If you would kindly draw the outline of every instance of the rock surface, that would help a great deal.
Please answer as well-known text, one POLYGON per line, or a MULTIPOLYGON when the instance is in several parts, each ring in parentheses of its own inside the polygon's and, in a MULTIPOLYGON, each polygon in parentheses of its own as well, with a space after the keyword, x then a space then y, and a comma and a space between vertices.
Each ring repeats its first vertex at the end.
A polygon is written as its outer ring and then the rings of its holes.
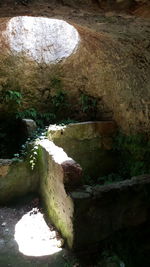
POLYGON ((135 227, 147 221, 149 217, 149 209, 150 175, 144 176, 135 177, 130 180, 110 185, 93 187, 90 193, 85 190, 80 189, 76 191, 71 193, 70 195, 74 204, 74 218, 73 222, 74 236, 74 243, 73 245, 75 249, 89 247, 110 236, 116 232, 122 229, 127 229, 131 227, 135 227))
POLYGON ((117 130, 116 124, 112 121, 97 121, 93 122, 73 123, 65 126, 61 126, 51 125, 48 130, 48 139, 54 142, 58 146, 63 148, 66 153, 78 163, 80 164, 83 169, 83 177, 91 177, 96 180, 98 177, 106 175, 114 171, 117 163, 117 159, 111 150, 112 146, 112 138, 115 134, 117 130))
MULTIPOLYGON (((17 196, 21 196, 29 192, 38 192, 42 198, 48 216, 67 242, 69 248, 79 250, 96 244, 114 234, 118 231, 143 224, 148 221, 150 204, 149 200, 150 188, 150 176, 146 175, 134 177, 130 180, 102 186, 83 186, 82 177, 82 168, 64 152, 62 148, 57 146, 51 141, 47 139, 43 139, 38 142, 39 149, 35 167, 32 171, 26 162, 13 163, 9 161, 4 161, 4 167, 2 164, 2 169, 0 179, 0 202, 3 204, 17 196), (91 233, 89 236, 89 230, 91 233)), ((6 227, 5 221, 3 221, 1 226, 6 227)))
POLYGON ((32 171, 30 165, 27 161, 13 162, 13 160, 0 160, 0 192, 1 190, 0 197, 0 202, 1 204, 5 204, 7 203, 14 198, 25 195, 26 194, 30 192, 34 192, 38 190, 39 175, 37 171, 37 170, 32 171))
MULTIPOLYGON (((41 181, 41 191, 43 200, 49 217, 65 239, 66 239, 69 248, 77 250, 84 249, 96 244, 114 234, 118 231, 146 223, 149 217, 149 210, 150 176, 146 175, 135 177, 129 180, 108 185, 91 187, 89 186, 80 186, 75 190, 69 190, 69 185, 66 192, 64 181, 65 173, 68 170, 62 168, 63 161, 56 161, 53 155, 53 150, 55 147, 50 141, 46 140, 40 142, 41 155, 40 168, 42 180, 41 181), (49 167, 47 169, 46 167, 47 162, 49 167)), ((72 186, 71 179, 70 180, 70 186, 72 186)), ((57 147, 58 150, 61 149, 57 147)))
POLYGON ((37 130, 37 126, 35 121, 30 119, 23 119, 22 122, 22 126, 21 124, 22 128, 22 133, 23 137, 31 137, 36 130, 37 130))
MULTIPOLYGON (((73 241, 73 230, 72 226, 73 210, 73 204, 70 197, 66 192, 64 187, 65 177, 65 172, 67 172, 67 168, 63 169, 62 164, 67 160, 71 160, 61 148, 56 146, 48 140, 44 140, 39 143, 41 156, 39 163, 41 180, 40 181, 40 190, 41 194, 46 210, 48 217, 52 219, 52 223, 56 226, 59 231, 63 232, 63 236, 67 241, 69 247, 72 247, 73 241)), ((77 169, 77 175, 78 173, 78 167, 77 169)), ((69 180, 68 183, 69 186, 69 180)))
MULTIPOLYGON (((36 58, 42 63, 42 54, 47 52, 48 42, 43 41, 41 45, 36 47, 36 43, 38 44, 39 40, 37 34, 34 43, 34 50, 29 57, 16 53, 16 40, 19 48, 18 52, 23 48, 28 55, 30 48, 32 52, 32 45, 26 48, 22 44, 23 42, 18 43, 18 36, 15 40, 15 35, 6 36, 6 30, 10 23, 17 20, 17 18, 6 19, 1 17, 0 45, 2 49, 2 53, 0 56, 0 72, 1 76, 0 83, 0 91, 11 90, 20 90, 23 96, 23 101, 20 109, 22 110, 35 107, 38 110, 46 110, 51 111, 52 97, 56 95, 60 90, 64 90, 68 97, 68 101, 70 105, 66 113, 70 115, 71 113, 78 114, 81 107, 81 94, 97 98, 99 115, 102 119, 106 118, 106 114, 110 114, 109 119, 113 118, 122 129, 127 132, 149 132, 149 116, 150 112, 148 98, 149 100, 149 86, 150 82, 149 77, 150 65, 149 36, 149 22, 145 20, 136 19, 132 17, 127 18, 115 16, 111 13, 104 16, 96 15, 82 14, 82 23, 84 26, 84 16, 94 22, 91 29, 75 24, 74 27, 64 22, 62 24, 72 29, 75 34, 75 40, 73 35, 72 46, 73 50, 69 57, 55 64, 37 63, 36 58), (15 49, 14 54, 11 52, 13 44, 15 49), (80 35, 80 45, 74 41, 78 41, 80 35), (43 50, 39 52, 38 47, 43 50), (38 50, 38 54, 34 53, 38 50)), ((55 41, 57 53, 61 51, 62 40, 60 35, 55 41), (60 47, 57 45, 60 41, 60 47)), ((19 17, 19 21, 25 23, 29 17, 19 17)), ((28 40, 28 35, 26 30, 22 38, 28 40)), ((6 106, 0 103, 0 110, 6 110, 6 106)), ((69 41, 64 47, 64 51, 70 45, 70 38, 69 41)), ((35 18, 40 25, 44 25, 38 20, 41 18, 35 18)), ((27 30, 31 28, 27 23, 27 30)), ((78 24, 78 18, 75 14, 76 20, 78 24)), ((43 20, 47 22, 47 18, 43 18, 43 20)), ((48 30, 45 34, 49 31, 49 26, 46 26, 48 30)), ((33 38, 29 36, 29 41, 33 38)), ((45 60, 47 58, 47 54, 45 54, 45 60)), ((53 61, 57 62, 56 57, 53 61)), ((63 36, 65 42, 68 42, 63 36)), ((31 22, 34 21, 32 17, 31 22)))

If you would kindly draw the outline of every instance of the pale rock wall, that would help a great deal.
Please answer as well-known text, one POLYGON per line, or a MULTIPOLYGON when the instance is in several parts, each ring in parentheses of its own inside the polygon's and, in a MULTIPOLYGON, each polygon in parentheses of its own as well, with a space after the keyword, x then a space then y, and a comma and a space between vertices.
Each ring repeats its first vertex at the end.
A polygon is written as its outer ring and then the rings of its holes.
MULTIPOLYGON (((148 221, 149 217, 150 201, 149 197, 150 191, 150 175, 144 175, 130 179, 125 181, 103 186, 93 186, 82 185, 82 170, 81 166, 66 154, 62 148, 57 146, 51 141, 47 139, 43 139, 36 144, 39 146, 38 157, 33 171, 28 161, 24 162, 13 163, 12 160, 0 160, 0 203, 5 204, 14 197, 21 196, 29 192, 38 191, 42 198, 49 218, 65 238, 70 249, 79 250, 94 246, 118 231, 138 226, 148 221)), ((108 128, 113 135, 115 129, 113 124, 107 122, 98 127, 97 123, 93 124, 89 131, 86 131, 83 123, 83 136, 85 139, 85 134, 91 136, 94 130, 96 135, 101 133, 108 137, 108 128)), ((68 134, 75 135, 71 125, 68 129, 68 134)), ((61 134, 62 129, 58 129, 57 136, 61 134)), ((76 129, 81 126, 79 123, 76 129)), ((76 133, 81 137, 80 133, 76 133)), ((51 132, 51 135, 56 134, 51 132)))
POLYGON ((69 247, 71 248, 73 244, 73 240, 74 236, 73 231, 73 214, 74 208, 73 203, 69 195, 65 189, 65 185, 69 189, 78 185, 81 183, 81 175, 82 171, 81 167, 77 164, 70 158, 67 155, 62 148, 55 146, 54 143, 47 140, 42 140, 39 144, 41 156, 39 160, 39 169, 41 178, 40 183, 40 190, 41 194, 46 210, 48 216, 52 222, 57 228, 61 232, 62 236, 66 239, 69 247))
POLYGON ((59 126, 51 125, 48 130, 48 139, 54 142, 57 146, 62 147, 67 154, 77 162, 80 164, 83 169, 84 173, 84 177, 92 177, 93 180, 101 176, 107 175, 110 173, 115 172, 117 163, 117 158, 111 151, 113 142, 112 138, 115 134, 117 130, 116 125, 113 121, 104 121, 100 122, 94 122, 74 123, 64 126, 59 126))
MULTIPOLYGON (((101 241, 116 233, 118 231, 135 227, 144 223, 149 219, 149 211, 150 175, 144 175, 130 179, 125 181, 102 186, 94 186, 80 185, 81 180, 78 180, 76 184, 77 188, 75 190, 72 186, 72 178, 78 177, 72 174, 67 182, 69 187, 65 188, 65 172, 67 172, 67 165, 65 170, 62 165, 71 160, 61 148, 56 146, 50 140, 44 140, 39 143, 41 154, 40 162, 39 163, 41 174, 40 190, 41 192, 48 216, 66 240, 70 249, 79 250, 88 248, 97 245, 101 241), (58 152, 57 157, 56 156, 56 151, 58 152)), ((75 164, 74 174, 80 175, 79 174, 80 167, 75 164)))
POLYGON ((26 194, 30 192, 37 192, 38 188, 39 179, 39 175, 37 169, 35 168, 32 172, 31 167, 28 161, 13 162, 13 160, 4 160, 0 159, 0 204, 5 204, 14 198, 25 195, 26 194))

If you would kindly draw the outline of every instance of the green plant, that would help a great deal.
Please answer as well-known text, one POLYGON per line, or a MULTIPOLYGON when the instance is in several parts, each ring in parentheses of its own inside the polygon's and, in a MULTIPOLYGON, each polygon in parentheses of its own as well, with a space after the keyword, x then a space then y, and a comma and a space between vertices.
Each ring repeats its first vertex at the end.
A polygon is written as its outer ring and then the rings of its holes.
POLYGON ((109 266, 109 265, 117 267, 125 267, 125 265, 120 259, 118 255, 112 252, 108 251, 104 250, 106 251, 103 251, 101 255, 101 259, 98 262, 97 266, 109 266))
POLYGON ((4 102, 6 104, 10 104, 14 103, 18 105, 20 105, 22 100, 22 95, 19 91, 9 90, 5 90, 7 91, 3 91, 2 94, 2 102, 4 102))
POLYGON ((90 185, 94 185, 94 183, 95 183, 93 179, 89 174, 88 176, 87 174, 83 176, 83 184, 90 185))
POLYGON ((26 109, 23 111, 16 112, 16 118, 18 119, 22 118, 21 119, 27 118, 31 119, 36 120, 37 116, 37 112, 35 108, 28 108, 30 109, 26 109))
POLYGON ((30 158, 29 162, 32 170, 33 170, 37 161, 38 155, 38 146, 35 141, 33 148, 31 150, 30 158))
POLYGON ((61 108, 66 106, 67 104, 66 98, 66 94, 65 92, 61 90, 57 90, 56 94, 52 97, 52 101, 54 109, 55 110, 57 110, 61 108))
POLYGON ((20 161, 27 156, 29 157, 29 163, 31 167, 31 170, 33 170, 36 164, 38 157, 38 142, 41 140, 46 138, 47 134, 47 127, 43 128, 45 129, 38 128, 36 132, 29 138, 27 140, 21 147, 21 149, 19 153, 15 153, 13 156, 13 161, 20 161))
POLYGON ((97 108, 98 103, 98 99, 95 98, 88 95, 83 92, 80 93, 80 97, 79 101, 81 106, 81 110, 82 112, 87 114, 91 119, 95 119, 96 118, 97 108))
POLYGON ((120 173, 125 176, 129 178, 133 176, 134 176, 150 172, 149 162, 150 154, 150 142, 148 136, 141 134, 132 135, 128 136, 124 134, 120 133, 118 133, 115 138, 114 141, 114 145, 113 149, 119 156, 119 165, 120 173))
POLYGON ((5 90, 3 89, 0 94, 0 101, 4 106, 8 113, 12 115, 10 116, 14 116, 15 112, 18 111, 19 107, 20 106, 22 102, 22 97, 23 99, 21 92, 13 90, 5 90))
POLYGON ((97 180, 98 185, 102 180, 104 185, 109 184, 123 180, 124 177, 119 173, 111 173, 105 176, 101 177, 100 176, 97 180))
POLYGON ((55 76, 51 78, 50 87, 57 90, 62 90, 62 86, 63 87, 61 79, 55 76))
POLYGON ((35 120, 38 126, 42 128, 46 125, 54 122, 56 118, 56 115, 54 113, 48 112, 40 112, 38 111, 34 108, 30 108, 28 109, 24 109, 26 110, 16 112, 16 118, 18 119, 22 119, 26 118, 35 120))
POLYGON ((68 258, 64 264, 63 267, 80 267, 78 266, 82 267, 81 266, 78 262, 77 258, 76 258, 72 256, 73 257, 68 258))

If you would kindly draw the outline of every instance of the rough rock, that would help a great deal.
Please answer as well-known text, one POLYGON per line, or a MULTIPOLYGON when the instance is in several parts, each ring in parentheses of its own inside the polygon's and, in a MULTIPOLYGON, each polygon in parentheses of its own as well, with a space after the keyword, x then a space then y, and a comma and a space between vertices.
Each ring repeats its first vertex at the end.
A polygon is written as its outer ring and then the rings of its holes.
POLYGON ((82 170, 81 166, 73 160, 67 160, 69 161, 65 161, 62 163, 62 167, 64 172, 64 183, 66 188, 69 188, 70 191, 72 187, 73 189, 81 184, 82 170))
POLYGON ((5 204, 14 198, 25 195, 26 194, 30 192, 34 192, 38 190, 39 175, 36 168, 35 167, 34 173, 31 169, 31 167, 28 161, 13 162, 13 160, 0 160, 0 204, 5 204))
MULTIPOLYGON (((72 226, 73 210, 73 204, 70 197, 66 192, 64 187, 65 173, 68 170, 62 167, 62 163, 66 161, 71 160, 61 148, 56 146, 48 140, 44 140, 39 143, 41 157, 39 162, 40 170, 39 168, 40 174, 40 190, 43 201, 46 208, 47 214, 59 231, 63 232, 63 236, 67 241, 70 247, 72 247, 73 239, 73 230, 72 226)), ((77 169, 77 175, 78 173, 78 167, 77 169)), ((68 183, 69 185, 69 180, 68 183)))
POLYGON ((73 222, 74 234, 74 248, 77 249, 89 247, 110 236, 116 232, 122 229, 126 229, 137 226, 147 221, 149 217, 149 208, 150 176, 148 175, 143 176, 135 177, 130 180, 127 180, 119 183, 103 186, 93 187, 92 193, 88 193, 84 190, 73 192, 70 195, 74 204, 74 218, 73 222), (86 198, 84 195, 86 192, 86 198), (83 218, 83 213, 84 215, 84 221, 83 218))
MULTIPOLYGON (((54 224, 66 240, 70 248, 75 250, 84 249, 96 244, 112 235, 113 234, 118 231, 143 224, 149 219, 149 210, 150 176, 146 175, 135 177, 129 180, 108 185, 91 187, 84 186, 80 186, 74 191, 68 187, 66 192, 64 181, 65 173, 68 170, 62 168, 62 164, 63 160, 56 160, 55 151, 56 150, 62 154, 60 147, 56 147, 51 141, 45 140, 40 142, 41 157, 40 162, 41 182, 41 186, 40 188, 43 200, 45 204, 48 215, 54 224)), ((71 182, 71 176, 70 179, 70 186, 71 182)), ((64 154, 66 160, 66 154, 64 154)))
MULTIPOLYGON (((61 233, 63 237, 67 242, 69 248, 77 250, 89 247, 96 244, 114 234, 118 231, 146 223, 149 217, 150 201, 149 203, 150 185, 150 176, 146 175, 135 177, 129 180, 112 184, 101 186, 89 186, 83 185, 82 174, 82 167, 64 152, 63 148, 57 146, 51 141, 45 139, 38 141, 38 157, 36 161, 36 165, 32 171, 28 161, 15 163, 5 160, 3 165, 1 159, 0 174, 0 203, 4 204, 9 201, 14 197, 21 196, 29 192, 38 192, 42 198, 48 217, 61 233), (3 170, 3 167, 8 168, 3 170)), ((89 124, 88 127, 94 127, 89 124)))
POLYGON ((110 0, 112 1, 108 0, 78 0, 72 1, 74 0, 62 0, 62 3, 65 5, 73 6, 84 7, 96 5, 98 7, 110 7, 111 9, 116 8, 118 8, 123 9, 128 8, 134 5, 136 3, 134 2, 141 3, 145 3, 149 1, 150 0, 110 0))
POLYGON ((23 119, 22 122, 22 133, 23 137, 28 137, 32 136, 35 131, 36 131, 37 127, 36 122, 34 120, 30 119, 23 119))
MULTIPOLYGON (((71 31, 70 35, 62 42, 60 34, 56 40, 56 51, 60 53, 60 58, 52 57, 55 63, 59 59, 59 64, 50 64, 42 63, 42 56, 47 63, 47 50, 50 41, 44 38, 40 48, 35 45, 39 42, 36 25, 32 23, 35 40, 30 46, 25 47, 23 41, 26 35, 26 40, 32 40, 29 24, 24 31, 23 39, 18 43, 19 39, 15 37, 20 33, 15 30, 16 35, 12 34, 12 20, 14 28, 14 20, 18 23, 23 22, 24 27, 29 17, 18 17, 10 19, 1 19, 0 45, 2 52, 0 56, 0 72, 1 76, 0 83, 0 90, 4 93, 5 90, 14 90, 18 89, 23 94, 23 102, 20 109, 24 109, 33 107, 39 110, 46 110, 51 111, 51 96, 56 95, 58 91, 63 89, 67 94, 70 104, 68 111, 69 116, 73 110, 77 115, 81 107, 81 91, 84 95, 92 96, 98 100, 98 109, 103 120, 106 112, 111 112, 111 116, 124 131, 129 132, 149 132, 149 117, 150 113, 149 106, 149 86, 150 82, 149 75, 150 68, 149 33, 148 22, 141 20, 137 20, 137 23, 129 20, 128 24, 122 18, 123 31, 110 30, 110 24, 106 24, 105 29, 101 22, 97 32, 77 25, 72 26, 62 21, 62 25, 66 25, 71 31), (71 51, 67 54, 67 58, 63 59, 61 45, 67 42, 63 47, 63 51, 71 47, 71 51), (49 96, 46 101, 42 100, 45 95, 45 91, 49 92, 49 96), (59 87, 57 81, 60 80, 61 86, 59 87), (38 47, 41 49, 39 53, 38 47), (16 50, 16 43, 18 48, 16 50)), ((37 22, 37 25, 46 25, 49 33, 49 19, 43 18, 32 18, 31 21, 37 22), (40 19, 45 22, 39 22, 40 19)), ((0 103, 0 110, 2 110, 5 106, 0 103)), ((20 25, 19 31, 22 29, 20 25)))

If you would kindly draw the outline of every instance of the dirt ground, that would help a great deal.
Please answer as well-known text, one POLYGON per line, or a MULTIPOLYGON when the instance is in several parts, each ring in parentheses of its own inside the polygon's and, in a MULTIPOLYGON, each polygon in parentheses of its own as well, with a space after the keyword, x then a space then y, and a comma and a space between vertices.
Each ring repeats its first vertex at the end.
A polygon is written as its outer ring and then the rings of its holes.
MULTIPOLYGON (((62 249, 58 252, 51 255, 45 256, 33 256, 25 255, 19 251, 19 246, 15 239, 15 229, 17 224, 23 216, 27 216, 27 213, 31 219, 34 215, 34 219, 38 216, 39 212, 42 214, 44 213, 39 204, 39 200, 37 196, 30 195, 19 199, 12 204, 4 207, 0 207, 0 266, 3 267, 9 266, 12 267, 36 266, 34 267, 39 266, 46 267, 50 266, 55 267, 64 266, 68 260, 68 255, 66 249, 62 249)), ((28 233, 28 225, 26 225, 26 230, 25 237, 28 233)), ((49 229, 54 230, 53 226, 49 224, 49 229)), ((57 240, 61 240, 59 235, 57 232, 57 240)), ((40 232, 40 227, 39 230, 40 232)))

